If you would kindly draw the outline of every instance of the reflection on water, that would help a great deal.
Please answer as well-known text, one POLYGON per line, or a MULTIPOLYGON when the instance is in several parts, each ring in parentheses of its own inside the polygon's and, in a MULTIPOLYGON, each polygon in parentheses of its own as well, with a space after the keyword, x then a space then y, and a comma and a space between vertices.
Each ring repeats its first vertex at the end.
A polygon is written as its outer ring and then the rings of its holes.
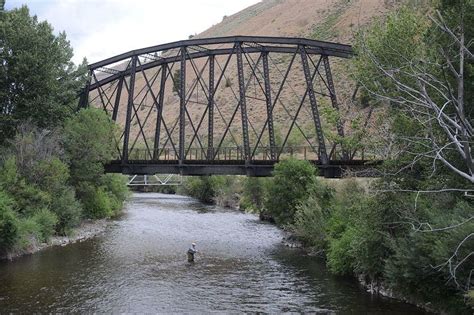
POLYGON ((158 194, 135 194, 127 206, 126 214, 111 225, 103 235, 82 243, 48 249, 40 253, 11 262, 0 262, 0 312, 28 311, 33 312, 200 312, 216 311, 237 312, 272 312, 293 311, 297 312, 394 314, 421 313, 414 307, 386 299, 371 296, 363 291, 355 282, 334 277, 329 274, 322 263, 298 251, 281 246, 282 233, 272 225, 259 222, 255 216, 211 206, 206 206, 188 197, 158 194), (198 251, 194 265, 186 262, 186 251, 191 242, 196 242, 198 251))

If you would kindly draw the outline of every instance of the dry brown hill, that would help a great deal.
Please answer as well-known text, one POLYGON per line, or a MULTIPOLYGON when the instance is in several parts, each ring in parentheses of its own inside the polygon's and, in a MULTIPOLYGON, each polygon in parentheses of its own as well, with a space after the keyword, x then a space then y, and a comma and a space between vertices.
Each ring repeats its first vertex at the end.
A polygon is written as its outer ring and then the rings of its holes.
POLYGON ((234 35, 253 35, 284 36, 305 37, 314 39, 341 42, 350 44, 354 31, 370 22, 374 17, 385 15, 394 5, 397 1, 377 0, 264 0, 229 17, 224 17, 222 22, 211 27, 197 36, 202 37, 210 37, 234 35))

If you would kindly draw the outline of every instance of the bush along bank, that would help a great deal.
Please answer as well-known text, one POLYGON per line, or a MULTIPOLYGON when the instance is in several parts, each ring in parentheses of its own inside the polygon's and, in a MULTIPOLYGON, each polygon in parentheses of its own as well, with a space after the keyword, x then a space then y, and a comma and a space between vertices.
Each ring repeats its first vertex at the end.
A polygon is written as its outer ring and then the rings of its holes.
POLYGON ((177 193, 187 195, 195 198, 206 204, 215 204, 219 206, 236 209, 240 209, 240 200, 242 192, 242 185, 245 177, 235 176, 220 176, 202 176, 184 177, 182 186, 178 186, 177 193))
MULTIPOLYGON (((110 218, 120 213, 124 202, 129 194, 124 176, 113 174, 104 174, 102 164, 110 158, 113 150, 111 137, 115 131, 115 126, 102 110, 88 109, 79 112, 67 120, 62 128, 51 131, 40 129, 29 124, 23 124, 16 135, 2 151, 0 169, 0 257, 7 258, 36 251, 50 241, 52 236, 70 236, 74 240, 75 229, 85 220, 110 218)), ((89 223, 79 238, 94 235, 97 229, 89 223)))
MULTIPOLYGON (((449 259, 453 256, 456 247, 474 228, 472 220, 462 225, 474 211, 472 200, 450 193, 441 193, 434 195, 421 195, 392 192, 379 192, 389 179, 362 181, 354 179, 333 180, 329 181, 317 177, 317 170, 308 162, 289 159, 276 164, 273 178, 256 178, 213 176, 188 178, 179 192, 187 194, 206 202, 220 202, 232 195, 231 200, 240 196, 240 208, 256 213, 265 218, 271 218, 281 227, 290 232, 312 253, 317 253, 325 259, 329 270, 336 275, 356 277, 372 292, 404 300, 430 310, 455 314, 471 313, 469 293, 455 283, 469 281, 471 264, 459 264, 455 280, 449 266, 449 259), (429 231, 419 227, 416 223, 429 223, 431 227, 456 226, 452 229, 429 231)), ((458 249, 458 257, 465 257, 473 248, 472 243, 458 249)))
POLYGON ((274 178, 267 186, 263 210, 274 216, 278 224, 289 228, 314 252, 323 253, 329 270, 336 275, 352 275, 358 277, 370 288, 393 297, 398 297, 428 309, 456 314, 472 312, 467 290, 458 283, 469 283, 472 263, 459 264, 454 279, 450 261, 456 265, 462 257, 467 257, 474 247, 472 242, 458 249, 461 241, 474 230, 474 223, 468 219, 474 211, 472 199, 450 193, 423 195, 379 191, 394 179, 387 178, 372 181, 369 186, 353 179, 349 179, 327 182, 316 177, 317 170, 307 162, 287 160, 279 163, 275 169, 274 178), (421 221, 433 227, 454 227, 440 230, 423 229, 421 221))
MULTIPOLYGON (((2 63, 0 82, 0 257, 8 257, 34 251, 50 241, 52 236, 63 241, 85 220, 108 218, 118 214, 128 193, 124 179, 117 175, 104 175, 103 164, 112 157, 115 147, 114 135, 116 131, 113 123, 103 111, 91 109, 76 111, 78 102, 77 93, 87 82, 87 63, 85 59, 77 66, 72 62, 73 50, 64 32, 53 32, 53 28, 48 22, 31 15, 27 6, 0 12, 0 28, 2 32, 2 48, 0 52, 2 63)), ((94 235, 102 224, 92 225, 88 223, 74 238, 94 235)))

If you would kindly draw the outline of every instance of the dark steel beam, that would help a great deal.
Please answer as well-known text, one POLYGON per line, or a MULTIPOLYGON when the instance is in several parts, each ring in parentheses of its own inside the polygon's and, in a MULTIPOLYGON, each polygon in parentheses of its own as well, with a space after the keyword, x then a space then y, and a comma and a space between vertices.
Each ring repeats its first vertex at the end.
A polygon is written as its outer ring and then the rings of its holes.
POLYGON ((274 132, 273 117, 273 111, 271 95, 271 89, 269 72, 268 59, 268 52, 262 53, 264 78, 265 94, 267 114, 268 129, 270 146, 270 156, 271 160, 276 160, 275 150, 276 148, 274 132))
POLYGON ((241 111, 242 129, 242 133, 244 153, 244 159, 248 162, 250 159, 250 148, 249 144, 248 123, 248 119, 247 114, 245 90, 246 90, 245 83, 243 68, 242 50, 241 43, 238 43, 236 49, 237 47, 237 67, 239 87, 239 104, 241 111))
MULTIPOLYGON (((334 109, 338 112, 339 112, 339 107, 336 94, 335 87, 332 76, 329 59, 327 55, 323 55, 322 58, 325 69, 326 77, 327 82, 330 94, 331 102, 334 109)), ((343 124, 340 118, 340 116, 336 122, 336 126, 338 134, 341 138, 344 138, 344 131, 343 124)), ((347 151, 343 146, 342 149, 342 153, 343 159, 348 160, 349 156, 347 151)))
MULTIPOLYGON (((136 174, 142 175, 147 174, 180 174, 194 176, 208 175, 212 174, 233 175, 262 176, 272 176, 274 165, 277 161, 258 161, 259 163, 252 164, 232 163, 211 163, 205 160, 199 160, 195 161, 186 161, 185 164, 181 164, 177 161, 164 163, 145 163, 138 161, 132 161, 124 166, 120 161, 113 161, 105 165, 105 171, 111 173, 136 174)), ((345 171, 358 172, 359 176, 374 176, 374 167, 380 164, 382 161, 373 161, 356 160, 352 161, 334 161, 328 165, 324 165, 316 161, 309 161, 320 170, 319 175, 331 178, 338 178, 342 176, 345 171)))
POLYGON ((212 160, 214 151, 213 149, 213 145, 214 139, 213 141, 214 125, 214 93, 215 95, 214 86, 214 73, 215 75, 214 66, 214 56, 209 56, 209 75, 208 98, 208 149, 207 158, 212 160))
POLYGON ((123 75, 119 80, 117 89, 116 94, 114 106, 112 116, 112 120, 115 121, 116 121, 118 113, 118 110, 120 105, 120 101, 123 84, 124 79, 123 75))
POLYGON ((164 98, 165 90, 167 75, 167 67, 166 65, 162 65, 161 70, 161 76, 159 98, 157 105, 157 117, 155 131, 155 137, 154 146, 153 159, 155 160, 159 159, 158 153, 159 149, 160 140, 161 132, 161 126, 162 116, 164 104, 164 98))
MULTIPOLYGON (((97 91, 99 97, 100 103, 101 101, 102 108, 106 113, 107 111, 107 105, 104 100, 103 95, 104 92, 102 86, 98 88, 97 91)), ((93 77, 96 82, 98 81, 96 76, 94 72, 93 74, 93 77)))
POLYGON ((186 107, 185 109, 186 103, 186 48, 184 45, 181 49, 180 70, 179 93, 180 100, 179 123, 179 159, 181 162, 185 160, 185 117, 186 107))
POLYGON ((136 68, 138 57, 134 56, 132 60, 131 65, 131 69, 128 98, 126 117, 125 126, 124 136, 124 140, 122 152, 122 162, 125 163, 128 161, 128 156, 129 152, 128 148, 129 144, 130 129, 132 112, 133 108, 134 92, 135 80, 136 68))
MULTIPOLYGON (((169 140, 170 141, 174 147, 172 139, 170 135, 174 133, 174 131, 179 124, 180 120, 180 116, 178 114, 178 117, 173 124, 173 125, 170 132, 167 127, 164 120, 162 121, 166 131, 167 131, 168 137, 164 144, 164 148, 167 144, 169 140)), ((187 104, 191 98, 192 94, 196 87, 199 81, 195 79, 191 86, 188 93, 185 104, 187 104)), ((168 66, 168 72, 170 75, 173 82, 174 83, 176 79, 174 77, 171 72, 171 70, 168 66)), ((179 150, 177 151, 175 150, 176 155, 179 155, 179 150)), ((193 128, 193 130, 195 130, 193 125, 191 120, 191 125, 193 128)), ((187 109, 185 111, 188 116, 189 116, 187 109)), ((172 68, 175 64, 173 62, 172 68)))
MULTIPOLYGON (((261 53, 265 51, 272 53, 293 53, 298 52, 298 47, 293 47, 258 46, 260 47, 242 47, 242 52, 246 54, 257 53, 261 53)), ((207 50, 187 54, 186 59, 195 59, 203 57, 223 55, 227 55, 232 54, 234 48, 221 48, 217 49, 207 50)), ((181 61, 178 53, 178 56, 165 57, 158 60, 143 64, 139 70, 145 70, 159 66, 165 63, 172 63, 181 61)), ((106 84, 117 79, 121 75, 129 75, 130 70, 128 68, 123 70, 119 73, 113 74, 101 80, 97 83, 92 84, 90 89, 93 90, 98 86, 106 84)), ((307 54, 312 54, 319 55, 324 53, 324 50, 311 48, 306 50, 307 54)), ((344 58, 344 56, 334 55, 335 56, 344 58)))
MULTIPOLYGON (((293 65, 295 59, 297 55, 297 51, 295 51, 292 55, 292 57, 285 73, 278 89, 275 96, 271 109, 271 110, 273 114, 273 109, 275 108, 277 101, 281 102, 279 99, 281 93, 288 77, 288 75, 293 65)), ((268 123, 268 116, 267 118, 264 125, 258 138, 253 152, 252 155, 254 155, 263 135, 263 134, 268 123)))
MULTIPOLYGON (((200 71, 197 66, 191 58, 190 63, 194 72, 196 76, 191 92, 194 92, 195 89, 197 89, 197 93, 199 92, 198 85, 199 84, 206 99, 206 102, 199 102, 199 100, 195 101, 191 100, 192 94, 193 93, 189 93, 189 96, 187 100, 187 104, 190 103, 197 104, 206 105, 206 107, 200 118, 199 123, 195 129, 193 122, 192 127, 194 132, 191 140, 186 151, 186 156, 191 149, 195 139, 197 139, 202 149, 204 149, 200 140, 199 131, 206 116, 209 108, 209 104, 208 85, 204 81, 202 75, 205 69, 209 63, 209 59, 205 62, 200 71)), ((190 116, 188 112, 188 118, 192 121, 190 116)), ((207 151, 206 154, 207 157, 207 151)))
MULTIPOLYGON (((159 71, 153 75, 151 83, 150 82, 145 72, 146 71, 141 70, 143 78, 145 79, 145 85, 142 90, 146 90, 140 102, 137 107, 133 104, 134 113, 134 117, 136 118, 140 133, 139 131, 136 136, 131 147, 130 146, 130 151, 133 151, 138 140, 141 134, 147 150, 148 156, 153 159, 153 155, 149 146, 147 138, 145 134, 144 129, 153 109, 153 107, 157 101, 155 96, 153 92, 153 88, 152 87, 157 78, 159 74, 159 71), (141 107, 147 107, 144 104, 148 94, 151 94, 153 102, 153 106, 149 106, 149 110, 142 123, 140 119, 139 111, 146 109, 141 107)), ((140 60, 138 57, 137 61, 138 65, 142 65, 140 60)), ((140 91, 137 96, 140 95, 141 91, 140 91)))
MULTIPOLYGON (((308 89, 306 89, 304 94, 300 101, 299 107, 293 117, 291 124, 285 137, 279 152, 278 151, 277 159, 278 161, 283 151, 294 126, 297 125, 297 118, 302 108, 308 94, 308 89)), ((320 60, 315 67, 315 69, 311 77, 311 81, 312 83, 317 73, 319 73, 318 68, 319 68, 320 60)), ((309 140, 300 128, 299 129, 300 131, 306 139, 310 145, 312 148, 313 146, 309 140)), ((288 115, 291 117, 290 113, 291 112, 287 111, 288 115)))
POLYGON ((309 95, 314 124, 316 129, 318 144, 319 158, 323 164, 328 164, 329 160, 327 155, 323 133, 315 95, 313 86, 313 82, 309 67, 307 53, 306 55, 305 47, 300 46, 300 52, 303 68, 304 74, 307 85, 307 91, 309 95))
POLYGON ((230 36, 226 37, 220 37, 196 39, 185 40, 169 43, 148 47, 131 51, 91 64, 89 69, 94 69, 106 66, 138 55, 147 54, 174 49, 180 49, 183 47, 194 46, 211 45, 232 44, 238 42, 244 43, 244 42, 275 45, 284 45, 305 46, 309 48, 316 48, 321 50, 326 55, 333 56, 334 53, 344 54, 345 58, 349 58, 353 55, 353 51, 350 45, 301 38, 281 37, 253 36, 230 36))

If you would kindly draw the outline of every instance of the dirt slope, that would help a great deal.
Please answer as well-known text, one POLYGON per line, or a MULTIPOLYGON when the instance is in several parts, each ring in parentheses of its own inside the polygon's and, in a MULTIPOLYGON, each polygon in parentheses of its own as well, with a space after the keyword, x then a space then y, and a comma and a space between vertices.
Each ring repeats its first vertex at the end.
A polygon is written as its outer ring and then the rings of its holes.
POLYGON ((201 33, 197 37, 210 37, 236 35, 253 35, 284 36, 305 37, 322 40, 327 40, 351 44, 352 35, 360 26, 364 26, 375 17, 383 15, 395 6, 396 1, 372 0, 264 0, 229 17, 224 17, 222 22, 201 33))

